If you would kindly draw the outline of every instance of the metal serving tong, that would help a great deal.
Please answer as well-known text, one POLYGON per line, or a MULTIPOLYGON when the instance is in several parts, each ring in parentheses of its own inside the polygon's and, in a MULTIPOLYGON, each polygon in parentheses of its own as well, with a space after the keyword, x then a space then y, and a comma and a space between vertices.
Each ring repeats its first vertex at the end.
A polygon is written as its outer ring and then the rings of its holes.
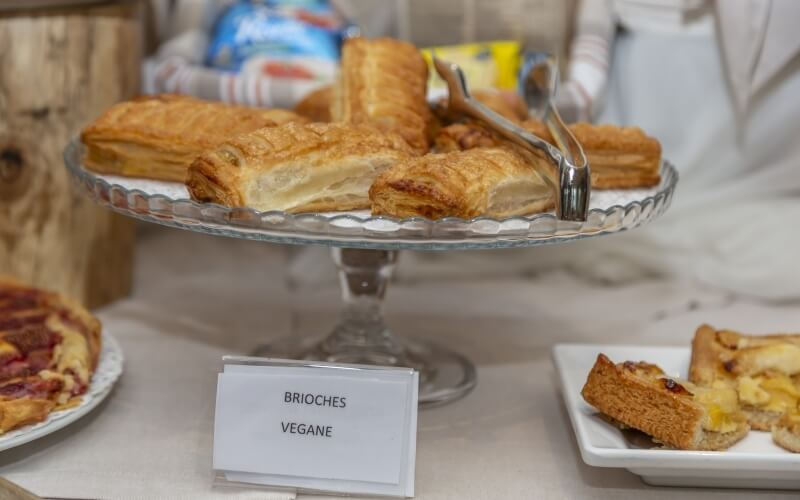
POLYGON ((557 217, 562 220, 575 221, 585 221, 588 214, 590 191, 590 171, 583 149, 569 129, 565 126, 552 102, 558 79, 557 65, 551 56, 544 55, 532 61, 523 78, 523 87, 527 103, 537 118, 545 123, 556 142, 555 146, 519 126, 488 108, 470 95, 464 74, 458 65, 434 57, 434 65, 439 75, 447 82, 449 93, 449 108, 477 119, 515 143, 529 150, 541 150, 552 160, 541 173, 555 193, 557 217))

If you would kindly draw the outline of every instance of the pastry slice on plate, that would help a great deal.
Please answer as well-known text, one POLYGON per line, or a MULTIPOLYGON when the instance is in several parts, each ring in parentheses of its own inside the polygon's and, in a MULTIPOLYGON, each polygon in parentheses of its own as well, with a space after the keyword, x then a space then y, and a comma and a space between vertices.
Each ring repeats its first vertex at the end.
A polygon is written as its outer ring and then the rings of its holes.
POLYGON ((703 388, 668 376, 657 366, 649 363, 628 361, 616 364, 603 354, 599 354, 595 364, 592 368, 581 393, 585 400, 616 423, 642 431, 668 447, 687 450, 724 450, 743 438, 749 430, 746 416, 738 408, 736 391, 728 387, 703 388))
POLYGON ((709 386, 717 382, 724 383, 737 390, 741 407, 748 416, 751 426, 755 429, 768 431, 786 415, 795 412, 800 404, 800 334, 782 334, 757 336, 743 334, 729 330, 718 330, 708 325, 702 325, 697 329, 692 345, 692 356, 690 368, 690 380, 698 385, 709 386))
POLYGON ((387 215, 400 218, 419 216, 434 219, 448 217, 471 218, 481 216, 500 218, 535 213, 554 207, 552 191, 529 162, 511 150, 502 148, 481 148, 464 151, 427 155, 402 161, 378 177, 370 190, 373 215, 387 215))
POLYGON ((114 105, 99 118, 83 130, 81 138, 87 149, 85 164, 91 170, 102 173, 183 182, 189 165, 202 151, 216 146, 231 136, 265 127, 274 126, 289 122, 307 122, 307 119, 287 110, 254 108, 207 101, 173 94, 139 98, 114 105))
MULTIPOLYGON (((661 146, 657 140, 646 135, 641 129, 634 127, 620 127, 612 125, 596 125, 585 123, 579 123, 568 126, 585 151, 592 172, 592 187, 599 189, 618 189, 656 186, 660 181, 661 146)), ((436 149, 440 152, 462 150, 481 147, 496 147, 500 145, 507 144, 506 140, 484 126, 472 120, 443 127, 435 138, 436 149)), ((553 142, 551 135, 543 123, 533 120, 523 122, 524 127, 546 141, 553 142)))
MULTIPOLYGON (((609 124, 598 125, 580 122, 568 126, 584 149, 592 172, 592 187, 600 189, 613 189, 656 186, 660 181, 661 146, 659 142, 646 134, 638 127, 621 127, 609 124)), ((544 124, 535 120, 528 120, 522 125, 549 142, 553 143, 552 137, 544 124)))
POLYGON ((418 155, 428 151, 428 129, 432 126, 433 120, 426 98, 427 86, 427 65, 418 49, 413 44, 388 38, 372 39, 354 38, 346 41, 343 46, 340 73, 335 87, 331 105, 331 117, 335 121, 357 124, 369 124, 381 130, 400 134, 418 155))
POLYGON ((291 123, 276 127, 267 127, 226 140, 216 148, 200 155, 190 166, 186 184, 193 199, 202 202, 211 202, 233 207, 250 207, 260 211, 279 210, 294 212, 354 210, 369 208, 368 191, 376 177, 391 166, 410 157, 413 151, 399 135, 380 131, 370 126, 339 123, 322 123, 300 124, 291 123))

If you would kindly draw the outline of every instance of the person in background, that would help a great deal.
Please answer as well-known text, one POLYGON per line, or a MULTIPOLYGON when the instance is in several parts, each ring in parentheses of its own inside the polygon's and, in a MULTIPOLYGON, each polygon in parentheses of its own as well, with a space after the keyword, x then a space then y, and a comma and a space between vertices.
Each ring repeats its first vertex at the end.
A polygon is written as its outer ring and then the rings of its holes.
POLYGON ((800 2, 785 0, 730 0, 713 2, 704 0, 584 0, 578 13, 577 36, 572 46, 567 89, 576 95, 580 118, 640 127, 662 142, 664 156, 678 168, 681 177, 672 207, 661 220, 630 233, 567 249, 569 260, 584 273, 617 281, 653 274, 664 274, 697 280, 741 294, 776 300, 800 299, 800 267, 796 263, 796 250, 800 245, 800 169, 800 38, 792 21, 800 18, 800 2))
POLYGON ((792 22, 800 17, 800 2, 786 0, 583 0, 578 6, 568 65, 557 103, 566 118, 638 126, 662 142, 664 157, 675 165, 681 176, 673 203, 663 218, 629 233, 565 245, 489 253, 450 252, 446 257, 412 253, 398 269, 399 276, 414 279, 482 274, 488 276, 528 274, 565 267, 589 279, 616 284, 658 275, 701 282, 736 293, 771 300, 800 300, 800 268, 795 261, 800 242, 800 140, 800 38, 792 22))

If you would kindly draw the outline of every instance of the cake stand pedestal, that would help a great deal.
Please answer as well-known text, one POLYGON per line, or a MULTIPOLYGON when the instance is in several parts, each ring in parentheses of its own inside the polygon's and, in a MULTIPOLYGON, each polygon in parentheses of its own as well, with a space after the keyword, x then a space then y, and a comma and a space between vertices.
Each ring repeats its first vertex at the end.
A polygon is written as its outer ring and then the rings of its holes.
POLYGON ((328 336, 321 340, 315 339, 302 340, 295 336, 259 347, 254 354, 259 356, 347 363, 410 367, 419 371, 420 387, 420 403, 429 406, 444 403, 465 395, 475 386, 477 380, 475 366, 464 357, 429 341, 399 338, 392 333, 385 323, 383 313, 383 298, 399 253, 395 250, 376 250, 333 247, 331 251, 334 262, 338 269, 343 305, 338 322, 328 336))

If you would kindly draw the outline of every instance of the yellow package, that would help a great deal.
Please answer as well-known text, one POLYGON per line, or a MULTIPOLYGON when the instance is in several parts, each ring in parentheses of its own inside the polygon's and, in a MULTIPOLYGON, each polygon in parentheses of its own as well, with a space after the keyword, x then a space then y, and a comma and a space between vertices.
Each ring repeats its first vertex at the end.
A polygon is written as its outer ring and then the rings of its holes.
POLYGON ((521 60, 521 45, 515 41, 492 41, 422 49, 422 53, 429 66, 429 88, 443 88, 447 85, 438 75, 433 67, 432 60, 434 56, 441 59, 458 64, 464 72, 471 89, 499 88, 504 89, 516 89, 521 60))

